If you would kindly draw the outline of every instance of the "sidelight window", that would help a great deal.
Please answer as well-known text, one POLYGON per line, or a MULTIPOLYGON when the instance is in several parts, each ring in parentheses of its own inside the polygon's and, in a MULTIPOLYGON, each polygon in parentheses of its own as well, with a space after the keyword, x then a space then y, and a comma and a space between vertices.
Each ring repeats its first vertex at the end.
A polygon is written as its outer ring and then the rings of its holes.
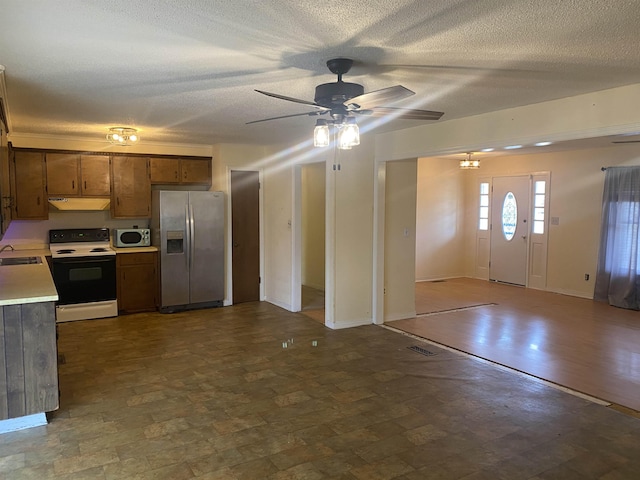
POLYGON ((480 183, 479 212, 479 224, 478 226, 479 230, 488 230, 489 226, 489 183, 487 182, 480 183))
POLYGON ((536 181, 534 185, 534 210, 533 233, 536 234, 544 234, 545 214, 545 205, 546 185, 546 181, 536 181))

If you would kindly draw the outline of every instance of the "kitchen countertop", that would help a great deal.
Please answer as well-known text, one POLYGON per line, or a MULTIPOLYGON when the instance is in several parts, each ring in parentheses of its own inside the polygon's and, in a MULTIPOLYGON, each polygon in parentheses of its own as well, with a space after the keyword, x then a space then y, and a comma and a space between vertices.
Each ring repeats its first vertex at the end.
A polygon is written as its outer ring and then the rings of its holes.
POLYGON ((27 249, 14 251, 6 250, 0 254, 0 258, 6 258, 30 256, 42 256, 42 263, 38 264, 14 265, 8 265, 0 266, 0 306, 54 301, 58 300, 58 296, 46 257, 50 255, 50 251, 46 249, 27 249))

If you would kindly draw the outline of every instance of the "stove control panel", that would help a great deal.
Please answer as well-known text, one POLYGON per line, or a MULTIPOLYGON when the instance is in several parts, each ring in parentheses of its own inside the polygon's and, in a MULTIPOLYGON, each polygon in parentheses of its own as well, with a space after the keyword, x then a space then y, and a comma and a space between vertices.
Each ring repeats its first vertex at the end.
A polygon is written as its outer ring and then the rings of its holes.
POLYGON ((65 229, 49 230, 49 244, 64 243, 102 242, 109 242, 109 229, 105 228, 93 228, 89 229, 65 229))

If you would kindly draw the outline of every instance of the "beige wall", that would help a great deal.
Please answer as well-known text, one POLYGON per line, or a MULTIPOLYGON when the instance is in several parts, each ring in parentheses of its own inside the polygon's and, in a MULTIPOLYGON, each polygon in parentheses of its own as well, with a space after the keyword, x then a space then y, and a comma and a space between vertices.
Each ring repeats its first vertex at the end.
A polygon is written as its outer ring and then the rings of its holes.
POLYGON ((302 213, 301 217, 302 225, 302 284, 321 290, 325 290, 325 202, 326 179, 325 162, 305 165, 301 168, 302 198, 302 213))
POLYGON ((384 261, 384 297, 385 301, 384 310, 384 321, 391 321, 415 316, 415 277, 414 273, 416 269, 416 231, 417 160, 389 162, 386 167, 385 208, 384 261))
POLYGON ((333 222, 333 228, 328 228, 328 236, 333 235, 333 262, 328 255, 328 272, 333 269, 331 282, 327 277, 327 286, 332 282, 334 286, 334 297, 327 295, 326 309, 334 309, 327 316, 327 325, 333 328, 341 328, 372 323, 373 273, 373 187, 375 175, 373 143, 364 135, 359 146, 347 151, 338 151, 334 160, 341 166, 339 170, 332 170, 332 163, 328 163, 329 182, 333 186, 327 188, 327 197, 334 195, 333 200, 328 198, 327 204, 332 206, 332 210, 327 212, 328 223, 333 222))
MULTIPOLYGON (((630 165, 640 165, 640 144, 629 144, 597 149, 490 158, 483 161, 480 170, 468 173, 467 194, 478 191, 473 177, 512 175, 546 171, 550 172, 549 218, 557 217, 559 225, 549 225, 546 290, 583 297, 592 298, 599 245, 602 194, 605 176, 600 167, 630 165), (590 275, 590 281, 583 280, 585 273, 590 275)), ((475 235, 476 215, 471 215, 467 222, 467 231, 469 236, 475 235)), ((467 265, 469 272, 473 266, 467 265)))
MULTIPOLYGON (((465 276, 474 276, 474 250, 477 220, 477 203, 478 183, 480 179, 489 180, 493 177, 528 174, 538 172, 550 172, 549 203, 548 219, 554 217, 558 219, 558 225, 549 225, 546 290, 592 299, 599 243, 602 192, 604 181, 602 166, 640 165, 640 144, 629 144, 596 149, 522 155, 513 155, 483 158, 480 170, 458 171, 457 176, 464 181, 464 192, 458 215, 464 215, 464 251, 472 254, 465 256, 464 272, 465 276), (584 280, 585 273, 590 275, 589 281, 584 280)), ((426 242, 417 246, 417 258, 423 258, 422 263, 416 266, 428 278, 456 276, 460 274, 459 256, 451 253, 461 245, 453 238, 448 246, 426 242), (443 263, 442 251, 448 251, 443 263)), ((432 187, 439 175, 455 174, 457 159, 421 159, 419 163, 418 192, 432 187), (437 167, 441 170, 433 171, 437 167)), ((426 217, 437 225, 446 222, 452 214, 444 192, 440 203, 436 198, 429 202, 418 202, 417 218, 426 217)), ((436 238, 442 238, 440 233, 435 232, 436 238)))
POLYGON ((431 158, 418 160, 417 175, 416 252, 415 277, 416 281, 422 281, 465 276, 464 247, 465 243, 464 202, 465 198, 464 177, 461 173, 456 162, 450 159, 431 158))

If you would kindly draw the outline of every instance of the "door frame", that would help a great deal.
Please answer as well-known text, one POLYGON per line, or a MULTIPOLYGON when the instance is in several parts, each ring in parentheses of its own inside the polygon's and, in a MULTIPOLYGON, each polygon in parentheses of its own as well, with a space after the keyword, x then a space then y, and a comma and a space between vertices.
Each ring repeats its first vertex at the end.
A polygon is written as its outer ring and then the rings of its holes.
POLYGON ((258 172, 258 177, 260 186, 259 191, 259 205, 258 209, 259 223, 259 244, 260 253, 259 266, 261 279, 259 297, 260 301, 265 301, 264 262, 264 191, 263 170, 259 168, 236 167, 226 166, 226 187, 227 193, 225 231, 225 267, 226 271, 225 288, 226 296, 225 294, 224 306, 228 306, 233 305, 233 278, 232 255, 233 244, 232 241, 232 208, 231 181, 231 171, 245 171, 258 172))
MULTIPOLYGON (((488 182, 490 190, 489 199, 489 212, 492 212, 493 200, 493 191, 494 179, 500 177, 508 177, 528 175, 530 179, 529 198, 529 216, 530 222, 527 242, 526 279, 525 288, 530 288, 542 290, 546 290, 549 228, 551 224, 550 213, 550 207, 551 174, 548 170, 508 175, 480 176, 476 178, 475 184, 478 188, 481 182, 488 182), (533 212, 535 197, 535 181, 546 181, 546 190, 544 206, 545 211, 544 234, 534 234, 532 230, 533 222, 533 212)), ((494 230, 482 231, 477 229, 477 213, 474 219, 476 225, 474 271, 475 277, 489 281, 489 255, 485 255, 488 264, 482 265, 478 261, 482 254, 480 244, 483 239, 488 239, 489 244, 494 230)), ((474 200, 474 213, 479 211, 479 193, 474 200)), ((488 223, 493 224, 493 219, 490 214, 488 223)), ((476 187, 476 192, 480 191, 476 187)))

